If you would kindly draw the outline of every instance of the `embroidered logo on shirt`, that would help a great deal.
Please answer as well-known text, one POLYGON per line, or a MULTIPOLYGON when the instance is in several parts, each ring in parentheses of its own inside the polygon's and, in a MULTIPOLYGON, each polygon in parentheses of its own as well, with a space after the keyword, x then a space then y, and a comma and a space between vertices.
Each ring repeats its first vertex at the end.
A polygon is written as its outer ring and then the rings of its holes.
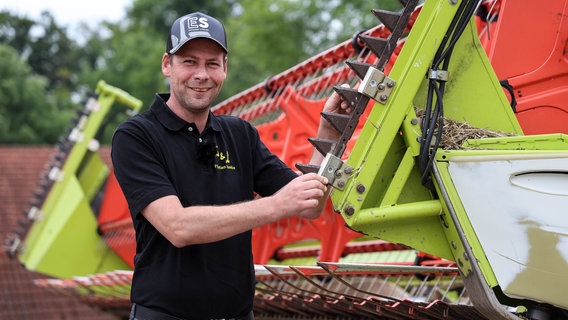
POLYGON ((216 146, 216 152, 215 157, 216 157, 215 161, 214 168, 218 170, 235 170, 236 168, 231 163, 229 153, 228 151, 220 151, 218 146, 216 146))

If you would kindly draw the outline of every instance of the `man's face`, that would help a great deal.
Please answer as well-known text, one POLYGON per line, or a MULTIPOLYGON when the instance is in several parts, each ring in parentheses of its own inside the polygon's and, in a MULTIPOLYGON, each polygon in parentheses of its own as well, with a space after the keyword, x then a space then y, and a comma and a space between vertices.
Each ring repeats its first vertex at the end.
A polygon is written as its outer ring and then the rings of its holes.
POLYGON ((170 78, 170 88, 171 96, 167 103, 175 113, 198 113, 207 112, 218 95, 225 79, 227 70, 226 55, 222 48, 212 40, 199 38, 188 42, 174 54, 169 56, 165 54, 162 60, 162 70, 165 76, 170 78))

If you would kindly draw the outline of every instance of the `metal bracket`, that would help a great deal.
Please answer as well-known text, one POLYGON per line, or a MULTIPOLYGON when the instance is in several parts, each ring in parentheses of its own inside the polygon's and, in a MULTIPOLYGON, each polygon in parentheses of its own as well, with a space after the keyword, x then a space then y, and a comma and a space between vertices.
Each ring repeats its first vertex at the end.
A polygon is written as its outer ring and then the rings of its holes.
POLYGON ((436 70, 430 69, 429 72, 429 76, 428 78, 432 80, 435 80, 447 82, 449 79, 449 72, 445 70, 436 70))
POLYGON ((395 84, 394 80, 388 77, 381 71, 373 67, 369 67, 366 74, 359 87, 358 91, 363 94, 375 100, 380 103, 385 104, 389 97, 395 84))
POLYGON ((330 153, 328 153, 322 162, 318 174, 328 179, 328 183, 338 190, 343 190, 348 180, 351 176, 354 171, 352 167, 347 165, 339 158, 330 153))

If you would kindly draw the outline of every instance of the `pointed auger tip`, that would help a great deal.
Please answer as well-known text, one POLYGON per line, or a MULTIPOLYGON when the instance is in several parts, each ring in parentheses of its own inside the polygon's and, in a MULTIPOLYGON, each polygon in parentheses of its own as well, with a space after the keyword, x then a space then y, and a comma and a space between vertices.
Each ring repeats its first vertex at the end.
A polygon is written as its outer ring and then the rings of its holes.
POLYGON ((306 164, 298 163, 296 163, 295 166, 298 170, 304 174, 311 173, 311 172, 316 173, 318 173, 320 167, 318 166, 306 164))

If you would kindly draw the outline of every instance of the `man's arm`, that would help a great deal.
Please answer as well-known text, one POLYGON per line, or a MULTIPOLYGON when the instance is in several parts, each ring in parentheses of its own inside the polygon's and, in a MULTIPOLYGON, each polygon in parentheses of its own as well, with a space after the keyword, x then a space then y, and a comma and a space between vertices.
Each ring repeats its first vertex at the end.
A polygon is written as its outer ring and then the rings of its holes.
POLYGON ((166 238, 176 247, 182 247, 193 244, 215 242, 272 222, 295 215, 311 219, 317 217, 322 212, 315 210, 321 202, 325 202, 325 197, 327 179, 312 173, 300 176, 291 181, 274 195, 236 204, 221 206, 199 206, 183 207, 176 196, 167 196, 156 200, 149 204, 142 212, 145 218, 166 238))

